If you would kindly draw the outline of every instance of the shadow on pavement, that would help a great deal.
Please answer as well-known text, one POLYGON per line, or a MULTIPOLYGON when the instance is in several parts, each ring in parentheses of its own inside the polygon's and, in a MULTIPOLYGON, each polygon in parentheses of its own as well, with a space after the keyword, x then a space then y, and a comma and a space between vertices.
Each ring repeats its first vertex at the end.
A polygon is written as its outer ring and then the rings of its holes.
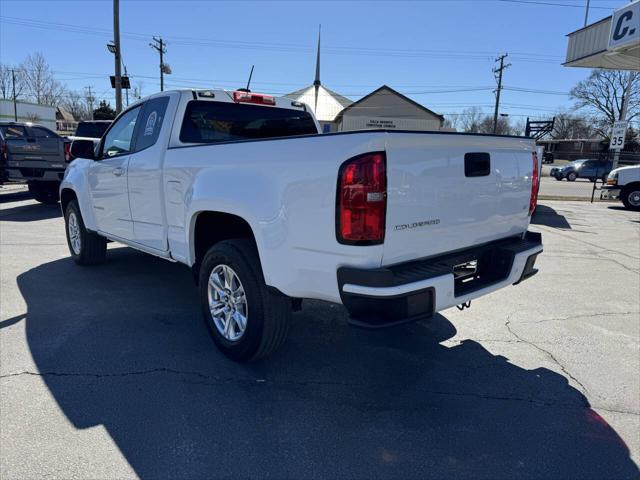
POLYGON ((5 203, 17 201, 21 201, 26 200, 32 197, 31 193, 25 189, 21 189, 3 188, 0 185, 0 204, 5 203))
POLYGON ((257 364, 236 365, 216 352, 201 318, 189 269, 123 248, 109 250, 107 265, 82 269, 67 258, 44 264, 18 276, 18 285, 27 305, 26 333, 31 353, 53 397, 75 428, 83 429, 102 424, 140 478, 245 478, 249 477, 304 478, 637 478, 638 470, 621 438, 589 405, 585 397, 569 385, 564 377, 544 368, 525 370, 469 340, 448 348, 438 343, 455 335, 455 327, 440 314, 430 322, 407 325, 392 330, 371 332, 347 327, 342 308, 312 301, 295 318, 289 342, 275 355, 257 364), (65 298, 60 297, 60 283, 64 283, 65 298))
POLYGON ((7 208, 0 209, 0 221, 21 222, 29 222, 43 220, 60 217, 62 216, 60 204, 56 204, 52 205, 48 204, 33 203, 31 204, 23 205, 7 208))
POLYGON ((553 228, 568 229, 572 228, 570 224, 565 217, 552 208, 542 204, 538 204, 534 213, 531 219, 531 224, 548 226, 553 228))

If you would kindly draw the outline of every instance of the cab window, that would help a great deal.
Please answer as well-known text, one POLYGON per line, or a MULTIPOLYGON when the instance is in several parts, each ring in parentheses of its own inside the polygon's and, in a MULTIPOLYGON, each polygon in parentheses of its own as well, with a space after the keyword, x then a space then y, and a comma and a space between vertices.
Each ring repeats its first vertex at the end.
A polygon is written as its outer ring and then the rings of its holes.
POLYGON ((102 158, 107 158, 132 152, 134 134, 138 116, 141 110, 141 105, 124 113, 113 125, 106 134, 102 150, 102 158))

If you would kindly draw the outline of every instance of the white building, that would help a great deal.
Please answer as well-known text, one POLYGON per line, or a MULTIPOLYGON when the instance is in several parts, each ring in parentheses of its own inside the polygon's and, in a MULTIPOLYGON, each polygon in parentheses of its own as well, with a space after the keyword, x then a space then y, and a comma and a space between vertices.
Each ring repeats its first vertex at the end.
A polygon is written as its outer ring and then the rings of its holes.
POLYGON ((573 32, 568 34, 569 40, 566 57, 564 65, 570 67, 598 68, 635 71, 640 71, 640 0, 638 0, 615 11, 613 15, 573 32))
MULTIPOLYGON (((56 107, 17 101, 16 104, 18 122, 31 122, 40 124, 56 131, 56 107)), ((15 116, 13 100, 5 99, 0 99, 0 121, 16 121, 15 116)))
POLYGON ((438 131, 442 129, 445 118, 384 84, 383 86, 343 109, 335 120, 337 131, 344 131, 371 129, 388 129, 426 131, 438 131))

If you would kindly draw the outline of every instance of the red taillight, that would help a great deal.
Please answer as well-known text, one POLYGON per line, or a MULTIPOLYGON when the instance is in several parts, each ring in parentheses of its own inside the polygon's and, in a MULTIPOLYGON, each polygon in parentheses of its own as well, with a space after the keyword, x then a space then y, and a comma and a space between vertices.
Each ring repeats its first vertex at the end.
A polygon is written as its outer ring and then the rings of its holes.
POLYGON ((536 207, 540 179, 537 153, 533 151, 532 156, 532 177, 531 190, 529 210, 529 215, 532 215, 536 207))
POLYGON ((249 103, 265 105, 275 105, 276 101, 274 97, 266 95, 247 92, 241 91, 233 91, 233 101, 240 103, 249 103))
POLYGON ((386 160, 384 152, 364 154, 346 161, 340 168, 338 183, 337 202, 337 238, 340 243, 362 245, 380 244, 384 241, 386 204, 386 160))
POLYGON ((65 142, 64 145, 64 153, 66 163, 71 161, 71 153, 70 148, 71 150, 71 145, 69 142, 65 142))

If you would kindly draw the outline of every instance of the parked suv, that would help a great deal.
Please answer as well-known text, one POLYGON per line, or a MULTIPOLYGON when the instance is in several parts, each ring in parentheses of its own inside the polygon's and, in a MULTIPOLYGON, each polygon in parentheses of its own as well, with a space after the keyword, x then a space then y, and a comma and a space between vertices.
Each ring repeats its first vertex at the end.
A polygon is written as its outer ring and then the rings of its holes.
POLYGON ((567 164, 561 167, 553 167, 549 173, 559 181, 565 177, 567 181, 574 181, 578 178, 585 178, 594 181, 600 179, 604 182, 606 182, 607 177, 612 168, 612 161, 588 159, 578 159, 567 164))
POLYGON ((42 203, 56 203, 59 199, 58 189, 70 157, 70 142, 44 126, 30 123, 0 122, 0 177, 4 181, 9 180, 27 182, 30 191, 36 200, 42 203))

